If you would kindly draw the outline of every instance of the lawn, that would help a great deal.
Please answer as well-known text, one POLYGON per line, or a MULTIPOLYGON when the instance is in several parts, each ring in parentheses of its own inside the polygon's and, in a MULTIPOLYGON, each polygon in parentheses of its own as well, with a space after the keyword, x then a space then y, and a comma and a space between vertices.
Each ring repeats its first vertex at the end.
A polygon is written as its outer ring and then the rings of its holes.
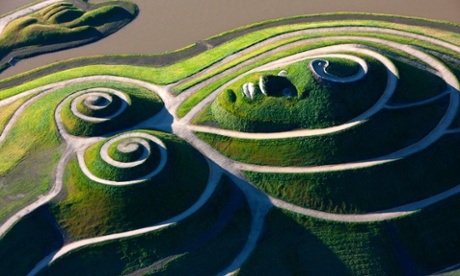
MULTIPOLYGON (((167 163, 159 174, 141 183, 127 186, 112 186, 94 182, 87 178, 80 169, 76 160, 71 161, 67 167, 68 171, 65 183, 66 197, 54 206, 53 210, 56 215, 58 221, 71 237, 78 238, 91 237, 126 231, 149 226, 181 213, 191 206, 199 198, 207 183, 209 171, 206 161, 201 154, 187 143, 171 134, 149 131, 141 131, 160 138, 165 143, 167 150, 167 163)), ((88 164, 89 169, 99 174, 107 173, 106 169, 118 174, 120 170, 100 161, 88 164)), ((98 150, 89 149, 90 154, 98 154, 98 150)), ((134 168, 130 175, 134 177, 140 177, 145 175, 134 175, 134 168)), ((100 146, 96 145, 96 149, 100 146)))
POLYGON ((458 185, 460 178, 457 169, 459 162, 459 156, 457 144, 460 140, 459 134, 453 134, 444 137, 423 151, 399 160, 372 167, 351 170, 300 174, 262 173, 246 171, 245 174, 249 180, 266 193, 298 205, 327 212, 342 213, 364 213, 388 209, 417 201, 435 195, 458 185))
POLYGON ((432 131, 444 114, 448 105, 447 98, 437 100, 431 104, 404 109, 389 110, 385 109, 371 117, 363 123, 348 129, 329 134, 303 137, 276 139, 246 139, 229 137, 216 134, 197 132, 197 136, 228 157, 241 162, 261 165, 278 166, 313 166, 353 162, 376 158, 392 153, 416 143, 432 131))
POLYGON ((215 275, 229 265, 242 248, 247 238, 251 219, 248 205, 241 191, 225 177, 216 189, 208 202, 194 214, 180 222, 157 231, 137 236, 130 237, 84 247, 65 255, 43 271, 38 275, 61 274, 78 275, 85 274, 112 275, 125 274, 137 271, 143 274, 171 274, 178 275, 187 274, 191 271, 204 275, 215 275))
MULTIPOLYGON (((42 9, 19 18, 8 24, 0 35, 0 59, 4 58, 13 51, 24 50, 29 51, 33 49, 45 46, 61 44, 61 49, 63 44, 77 42, 81 44, 93 40, 99 39, 117 30, 134 19, 137 14, 137 7, 133 4, 125 2, 121 5, 107 3, 102 6, 96 7, 92 7, 88 10, 84 10, 70 3, 64 2, 60 2, 49 6, 42 9)), ((22 51, 18 57, 25 57, 32 54, 22 51)))

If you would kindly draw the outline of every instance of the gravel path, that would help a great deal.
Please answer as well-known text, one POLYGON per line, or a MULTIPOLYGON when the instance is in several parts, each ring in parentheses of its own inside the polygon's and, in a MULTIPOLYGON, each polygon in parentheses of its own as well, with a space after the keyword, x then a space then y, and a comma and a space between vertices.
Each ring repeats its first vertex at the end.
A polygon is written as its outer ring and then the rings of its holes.
POLYGON ((329 65, 329 61, 320 59, 314 60, 310 63, 310 68, 313 73, 319 78, 333 82, 340 83, 346 83, 355 82, 360 80, 365 77, 368 71, 368 67, 366 62, 362 59, 357 57, 352 56, 348 57, 347 55, 329 55, 328 57, 335 57, 347 59, 354 61, 359 64, 359 68, 358 72, 353 75, 345 77, 341 77, 335 76, 329 73, 327 69, 329 65))
MULTIPOLYGON (((413 145, 377 159, 345 164, 311 167, 281 167, 259 166, 236 162, 224 156, 196 136, 193 131, 213 133, 234 137, 252 139, 276 139, 314 135, 323 135, 355 126, 384 108, 389 108, 387 103, 397 85, 398 71, 391 61, 376 52, 351 44, 346 44, 321 48, 290 56, 256 68, 236 78, 222 86, 194 107, 182 120, 175 115, 181 103, 205 85, 271 54, 315 40, 310 39, 292 43, 278 48, 253 58, 189 89, 177 97, 173 97, 170 92, 173 86, 158 86, 145 82, 122 77, 108 76, 95 76, 78 78, 36 88, 7 99, 0 101, 0 107, 20 98, 42 92, 23 104, 12 117, 0 137, 0 144, 5 138, 21 112, 31 104, 45 95, 53 92, 62 87, 80 82, 101 81, 123 82, 141 86, 156 92, 165 103, 165 109, 154 117, 139 125, 152 127, 161 126, 190 143, 210 160, 211 172, 207 187, 198 201, 182 214, 156 225, 131 231, 77 241, 67 245, 42 260, 29 275, 34 275, 53 261, 75 249, 92 244, 146 233, 169 226, 191 215, 204 205, 211 195, 223 173, 229 174, 248 199, 252 214, 251 231, 244 249, 227 268, 222 271, 222 275, 233 272, 242 265, 254 248, 261 234, 266 213, 273 206, 318 218, 339 221, 377 221, 406 215, 460 192, 460 186, 430 198, 403 206, 370 214, 332 214, 300 207, 266 195, 256 188, 244 178, 240 170, 247 170, 263 172, 299 173, 353 169, 389 162, 408 156, 424 149, 436 141, 443 135, 449 132, 448 128, 457 112, 459 101, 459 83, 453 74, 440 62, 428 55, 412 47, 381 39, 349 36, 335 36, 327 39, 343 40, 353 38, 380 43, 407 52, 429 64, 448 84, 449 88, 444 94, 450 97, 448 110, 435 128, 425 137, 413 145), (246 133, 189 125, 195 115, 213 101, 227 85, 253 72, 282 67, 302 59, 326 56, 332 52, 353 52, 371 56, 379 60, 387 69, 388 75, 387 86, 381 98, 367 111, 346 124, 325 129, 313 130, 302 130, 278 133, 246 133)), ((80 160, 85 149, 90 145, 104 138, 79 138, 66 133, 59 115, 63 106, 62 102, 56 110, 56 122, 61 136, 68 146, 56 168, 56 180, 51 191, 33 203, 12 216, 7 222, 0 226, 0 237, 21 218, 55 197, 61 190, 63 176, 67 162, 76 152, 80 160)), ((460 52, 460 48, 439 40, 405 32, 366 27, 339 27, 295 32, 269 39, 229 57, 192 77, 197 77, 217 68, 226 62, 233 60, 245 53, 290 36, 316 32, 377 32, 398 35, 420 39, 460 52)), ((91 177, 89 171, 84 170, 85 175, 91 177)))
POLYGON ((65 245, 59 250, 52 253, 41 261, 37 265, 28 275, 35 275, 46 266, 62 256, 78 248, 88 245, 98 243, 129 237, 135 236, 147 233, 170 226, 184 219, 198 211, 208 200, 211 196, 220 180, 221 176, 223 172, 221 168, 211 164, 210 169, 210 174, 207 185, 203 193, 197 201, 188 209, 182 213, 172 218, 152 226, 134 230, 115 234, 81 240, 65 245))
POLYGON ((0 19, 0 34, 1 34, 4 28, 12 21, 21 17, 39 10, 52 4, 65 1, 66 0, 48 0, 36 4, 26 8, 13 13, 1 18, 0 19))

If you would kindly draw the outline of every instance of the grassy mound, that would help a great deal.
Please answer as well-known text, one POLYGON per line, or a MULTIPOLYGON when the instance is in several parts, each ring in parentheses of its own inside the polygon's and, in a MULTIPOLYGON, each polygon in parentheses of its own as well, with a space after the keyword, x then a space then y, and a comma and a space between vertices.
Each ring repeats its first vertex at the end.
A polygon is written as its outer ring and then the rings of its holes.
POLYGON ((123 8, 115 5, 108 5, 87 12, 83 14, 79 17, 66 25, 72 28, 88 25, 94 27, 100 27, 105 25, 111 22, 121 21, 125 20, 129 18, 132 19, 133 15, 123 8))
POLYGON ((425 150, 411 156, 392 162, 367 168, 343 171, 302 174, 285 174, 267 173, 245 172, 246 176, 263 191, 274 196, 298 205, 329 212, 342 213, 359 213, 370 212, 392 208, 427 198, 454 187, 460 183, 460 176, 457 169, 459 162, 459 150, 456 145, 460 142, 460 135, 450 135, 443 138, 425 150))
POLYGON ((328 67, 326 67, 326 72, 331 75, 338 77, 348 77, 354 75, 359 72, 360 66, 357 62, 348 59, 328 58, 327 60, 329 63, 328 67))
POLYGON ((85 162, 92 173, 98 177, 108 180, 119 181, 126 181, 135 179, 146 176, 157 168, 160 163, 160 153, 159 146, 151 140, 142 140, 148 144, 151 153, 147 153, 148 149, 139 144, 136 150, 127 153, 121 152, 116 148, 123 140, 118 141, 111 145, 108 150, 108 154, 113 160, 124 163, 137 161, 143 157, 143 155, 148 155, 143 163, 134 167, 120 168, 107 163, 101 158, 100 152, 103 145, 115 137, 112 137, 91 146, 85 153, 85 162))
MULTIPOLYGON (((157 113, 163 107, 163 103, 158 95, 147 89, 124 83, 107 82, 103 83, 94 83, 84 87, 93 88, 102 87, 115 89, 125 94, 128 98, 127 107, 121 114, 109 120, 97 122, 87 121, 73 114, 71 108, 71 103, 75 97, 70 97, 65 104, 60 114, 66 130, 71 134, 78 136, 97 136, 120 130, 129 126, 132 126, 145 120, 157 113)), ((89 109, 84 106, 82 102, 77 102, 77 109, 86 115, 92 117, 101 117, 114 114, 121 106, 122 99, 115 94, 107 93, 112 95, 113 101, 105 108, 99 110, 89 109)), ((78 86, 72 91, 77 92, 85 89, 76 90, 83 86, 78 86)))
MULTIPOLYGON (((69 173, 65 182, 67 193, 66 198, 57 204, 54 209, 58 221, 71 236, 76 238, 97 236, 130 230, 151 225, 172 217, 186 210, 198 199, 206 186, 209 171, 207 163, 201 154, 191 146, 180 139, 170 134, 150 131, 144 131, 159 138, 164 142, 167 149, 167 163, 161 172, 146 182, 130 186, 111 186, 90 181, 82 172, 75 161, 70 162, 68 166, 69 173)), ((110 168, 98 160, 87 165, 92 172, 108 173, 102 171, 107 169, 124 179, 123 171, 110 168)), ((97 154, 97 144, 94 149, 97 154)), ((135 170, 129 172, 133 174, 135 170)))
POLYGON ((390 245, 391 241, 379 223, 360 224, 354 223, 340 223, 325 221, 280 210, 273 208, 267 216, 265 229, 261 239, 247 261, 240 270, 239 275, 401 275, 402 271, 390 245))
POLYGON ((82 248, 68 254, 57 260, 40 274, 46 275, 55 274, 67 274, 74 275, 89 274, 120 275, 135 272, 145 275, 146 273, 179 275, 190 274, 190 270, 199 275, 215 275, 230 264, 243 247, 249 233, 249 228, 251 219, 248 205, 241 191, 224 177, 209 200, 199 211, 182 221, 163 229, 143 235, 111 241, 82 248))
POLYGON ((460 246, 460 238, 458 234, 460 230, 460 222, 457 215, 460 211, 460 195, 459 194, 426 208, 411 216, 393 221, 394 234, 401 242, 403 246, 412 260, 417 275, 427 275, 457 264, 460 258, 460 253, 458 249, 460 246))
POLYGON ((371 107, 383 92, 386 84, 386 71, 377 61, 367 58, 369 65, 369 73, 365 78, 354 83, 343 84, 333 83, 325 83, 314 78, 312 72, 307 68, 310 60, 306 60, 298 62, 276 71, 253 73, 230 85, 218 98, 211 107, 214 118, 222 128, 253 132, 267 132, 289 130, 299 128, 321 128, 341 124, 355 117, 371 107), (252 100, 244 96, 242 88, 245 83, 253 83, 256 91, 252 100), (276 76, 280 70, 288 72, 286 77, 276 76), (263 88, 258 87, 260 82, 263 88), (290 93, 285 93, 286 89, 290 93))
POLYGON ((53 4, 43 9, 25 16, 17 19, 8 24, 0 35, 0 59, 6 56, 13 51, 21 49, 30 49, 48 45, 54 45, 66 43, 81 42, 99 39, 117 30, 132 20, 136 15, 137 9, 133 4, 123 3, 122 6, 116 5, 105 4, 101 7, 85 11, 72 4, 66 2, 53 4))
POLYGON ((456 195, 431 206, 409 216, 382 222, 368 223, 349 223, 326 221, 275 209, 271 210, 267 217, 265 231, 258 245, 240 271, 239 275, 288 275, 293 274, 310 275, 428 275, 458 263, 460 240, 457 233, 460 229, 460 222, 457 215, 460 210, 460 196, 456 195))
POLYGON ((306 166, 336 164, 359 161, 383 156, 399 150, 419 141, 429 133, 434 128, 445 113, 448 102, 445 97, 431 104, 406 109, 384 110, 376 114, 363 123, 350 129, 330 134, 306 137, 279 139, 262 139, 258 140, 234 138, 208 133, 196 133, 200 138, 226 156, 235 160, 247 163, 276 166, 306 166))
POLYGON ((398 104, 410 103, 428 99, 446 91, 447 87, 445 81, 438 76, 434 74, 400 61, 394 60, 395 65, 397 66, 400 77, 398 81, 398 85, 389 103, 398 104))
POLYGON ((88 102, 92 105, 100 108, 94 109, 92 108, 86 104, 85 105, 85 100, 78 101, 77 106, 77 110, 84 115, 91 117, 102 118, 108 116, 114 113, 119 109, 122 108, 123 100, 118 97, 112 97, 110 102, 103 97, 96 97, 93 99, 88 99, 88 102))
POLYGON ((59 24, 73 21, 83 15, 85 12, 81 9, 77 7, 70 3, 57 3, 47 7, 43 9, 39 12, 42 16, 43 19, 51 23, 55 24, 59 24))

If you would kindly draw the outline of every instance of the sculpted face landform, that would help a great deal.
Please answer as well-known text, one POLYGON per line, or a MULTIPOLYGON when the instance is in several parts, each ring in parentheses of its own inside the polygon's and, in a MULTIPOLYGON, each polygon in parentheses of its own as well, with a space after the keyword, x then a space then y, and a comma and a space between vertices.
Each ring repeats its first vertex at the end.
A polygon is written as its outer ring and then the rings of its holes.
MULTIPOLYGON (((94 64, 60 71, 51 66, 49 74, 0 91, 0 219, 0 270, 20 275, 60 275, 68 273, 103 275, 148 274, 195 275, 310 275, 373 275, 430 274, 455 268, 460 260, 459 213, 460 117, 459 113, 460 39, 450 31, 453 25, 405 18, 407 24, 386 22, 382 16, 366 15, 366 20, 329 20, 334 14, 283 20, 257 25, 216 37, 171 54, 135 57, 145 65, 119 63, 115 65, 94 64), (146 66, 147 61, 175 57, 165 65, 146 66), (437 25, 439 29, 427 28, 427 22, 437 25)), ((72 5, 54 4, 16 22, 24 32, 39 28, 56 28, 64 33, 82 29, 95 32, 98 20, 72 5)))

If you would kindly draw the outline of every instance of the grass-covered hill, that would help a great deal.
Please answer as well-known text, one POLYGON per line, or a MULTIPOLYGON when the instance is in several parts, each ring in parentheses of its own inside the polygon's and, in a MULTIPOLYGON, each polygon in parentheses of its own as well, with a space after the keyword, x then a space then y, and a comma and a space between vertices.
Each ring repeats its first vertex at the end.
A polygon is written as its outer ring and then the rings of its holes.
MULTIPOLYGON (((82 59, 50 65, 0 82, 0 110, 0 274, 17 275, 225 275, 422 275, 458 269, 459 225, 458 215, 460 183, 458 146, 460 139, 460 39, 457 25, 420 19, 361 14, 334 14, 297 17, 260 23, 213 37, 200 44, 208 46, 205 50, 196 45, 165 55, 127 56, 82 59)), ((119 1, 93 5, 74 1, 51 5, 17 20, 26 30, 30 27, 104 30, 108 17, 132 4, 119 1)))
POLYGON ((93 5, 89 5, 78 0, 71 2, 59 2, 14 20, 7 25, 0 34, 0 71, 6 69, 9 65, 7 62, 12 58, 16 59, 13 63, 20 59, 45 52, 54 51, 65 48, 73 47, 98 40, 116 31, 134 19, 138 11, 136 6, 132 3, 117 1, 107 2, 103 4, 93 5))
MULTIPOLYGON (((308 69, 311 59, 307 59, 273 71, 265 71, 250 74, 227 87, 210 109, 220 127, 236 130, 253 132, 282 131, 303 128, 320 128, 338 125, 350 120, 371 107, 384 91, 386 78, 384 68, 375 60, 369 60, 370 73, 366 78, 356 83, 327 83, 323 80, 314 77, 312 71, 308 69), (254 94, 253 98, 244 95, 243 86, 250 83, 254 86, 254 94), (287 75, 279 77, 278 73, 284 71, 287 75), (261 89, 267 90, 262 93, 261 89)), ((351 61, 342 59, 330 59, 332 73, 339 75, 353 75, 353 69, 355 64, 351 61)))

